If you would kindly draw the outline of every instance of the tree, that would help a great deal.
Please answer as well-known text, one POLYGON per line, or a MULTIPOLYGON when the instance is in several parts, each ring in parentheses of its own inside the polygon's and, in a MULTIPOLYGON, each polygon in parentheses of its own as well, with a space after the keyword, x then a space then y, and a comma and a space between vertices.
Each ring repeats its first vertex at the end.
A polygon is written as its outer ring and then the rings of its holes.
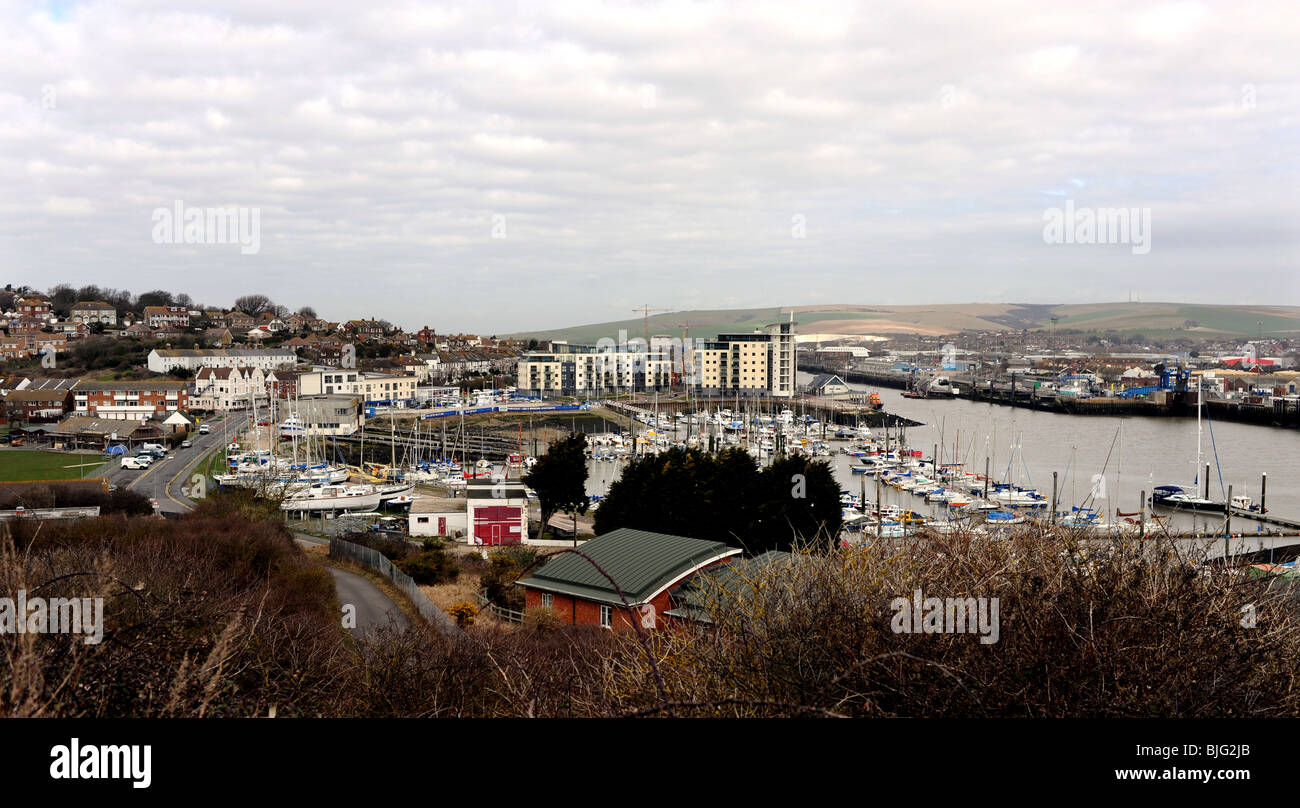
POLYGON ((317 319, 317 312, 310 306, 303 306, 296 312, 300 315, 309 319, 317 319))
POLYGON ((78 300, 76 290, 65 284, 58 284, 49 291, 53 313, 65 318, 70 314, 72 305, 78 300))
POLYGON ((729 541, 754 555, 770 550, 790 550, 803 540, 834 540, 841 522, 840 489, 825 461, 810 461, 805 458, 782 458, 760 471, 749 453, 740 449, 727 449, 714 456, 697 449, 674 449, 630 461, 596 512, 595 530, 598 535, 623 527, 717 541, 729 541))
POLYGON ((145 307, 152 306, 165 306, 172 305, 174 301, 172 294, 164 290, 154 290, 140 295, 136 300, 134 309, 138 312, 142 312, 145 307))
POLYGON ((539 540, 545 535, 551 517, 558 512, 585 513, 590 503, 585 488, 588 472, 585 450, 586 440, 583 434, 575 432, 551 445, 529 473, 521 479, 538 494, 541 512, 541 522, 538 535, 539 540))
POLYGON ((245 313, 253 317, 257 317, 264 312, 271 311, 275 305, 270 298, 264 295, 255 294, 253 295, 247 295, 237 298, 234 302, 234 309, 245 313))

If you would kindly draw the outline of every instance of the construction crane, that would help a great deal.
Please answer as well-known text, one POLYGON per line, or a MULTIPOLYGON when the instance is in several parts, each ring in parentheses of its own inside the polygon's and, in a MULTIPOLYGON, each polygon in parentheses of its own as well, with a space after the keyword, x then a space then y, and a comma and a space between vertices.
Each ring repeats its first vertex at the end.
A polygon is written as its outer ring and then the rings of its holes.
POLYGON ((689 327, 698 326, 703 324, 688 322, 674 324, 682 329, 682 366, 683 376, 690 377, 693 373, 693 351, 688 340, 689 327))
POLYGON ((649 351, 648 322, 648 317, 651 312, 669 312, 673 309, 650 308, 648 304, 640 308, 631 310, 635 313, 643 313, 644 319, 644 331, 643 335, 645 342, 646 350, 649 351))

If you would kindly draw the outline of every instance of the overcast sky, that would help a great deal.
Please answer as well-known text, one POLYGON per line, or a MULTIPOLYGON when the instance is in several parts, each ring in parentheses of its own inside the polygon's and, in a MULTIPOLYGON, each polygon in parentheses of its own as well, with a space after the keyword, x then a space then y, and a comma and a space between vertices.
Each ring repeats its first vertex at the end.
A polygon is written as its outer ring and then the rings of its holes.
POLYGON ((1300 304, 1300 57, 1300 3, 971 2, 825 3, 404 3, 276 0, 176 3, 119 1, 0 4, 0 279, 46 288, 58 282, 186 292, 199 302, 228 306, 240 294, 262 293, 292 308, 309 304, 328 319, 375 316, 408 327, 494 333, 630 318, 634 306, 681 309, 833 303, 1092 302, 1127 299, 1300 304), (235 243, 158 244, 156 209, 239 206, 260 224, 256 253, 235 243), (1077 211, 1121 206, 1150 212, 1146 244, 1053 244, 1044 238, 1045 217, 1068 203, 1077 211))

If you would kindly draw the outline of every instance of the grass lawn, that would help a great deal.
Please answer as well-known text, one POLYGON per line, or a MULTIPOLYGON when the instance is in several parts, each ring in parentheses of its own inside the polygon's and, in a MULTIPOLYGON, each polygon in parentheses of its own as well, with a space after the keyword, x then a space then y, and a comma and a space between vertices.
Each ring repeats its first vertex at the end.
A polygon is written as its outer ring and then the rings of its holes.
POLYGON ((0 482, 77 479, 88 476, 95 476, 95 471, 106 462, 102 456, 93 454, 72 454, 20 449, 7 449, 0 452, 0 482))

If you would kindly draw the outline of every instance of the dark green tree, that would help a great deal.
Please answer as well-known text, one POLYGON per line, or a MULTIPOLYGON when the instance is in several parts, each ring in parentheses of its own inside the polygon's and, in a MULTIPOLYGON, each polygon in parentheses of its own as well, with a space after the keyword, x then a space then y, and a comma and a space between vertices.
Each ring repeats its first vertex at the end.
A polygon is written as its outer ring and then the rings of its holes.
POLYGON ((805 540, 827 547, 838 533, 841 519, 840 489, 829 466, 823 461, 810 461, 805 458, 780 458, 767 468, 759 471, 752 456, 742 449, 727 449, 714 456, 697 449, 676 449, 630 461, 596 512, 595 531, 598 535, 623 527, 729 542, 755 555, 770 550, 789 550, 805 540))
POLYGON ((537 462, 529 473, 523 476, 523 482, 536 492, 539 500, 541 513, 541 524, 538 535, 539 540, 545 535, 551 518, 556 512, 585 513, 590 503, 585 488, 588 472, 585 450, 586 440, 583 434, 575 432, 551 445, 537 462))

